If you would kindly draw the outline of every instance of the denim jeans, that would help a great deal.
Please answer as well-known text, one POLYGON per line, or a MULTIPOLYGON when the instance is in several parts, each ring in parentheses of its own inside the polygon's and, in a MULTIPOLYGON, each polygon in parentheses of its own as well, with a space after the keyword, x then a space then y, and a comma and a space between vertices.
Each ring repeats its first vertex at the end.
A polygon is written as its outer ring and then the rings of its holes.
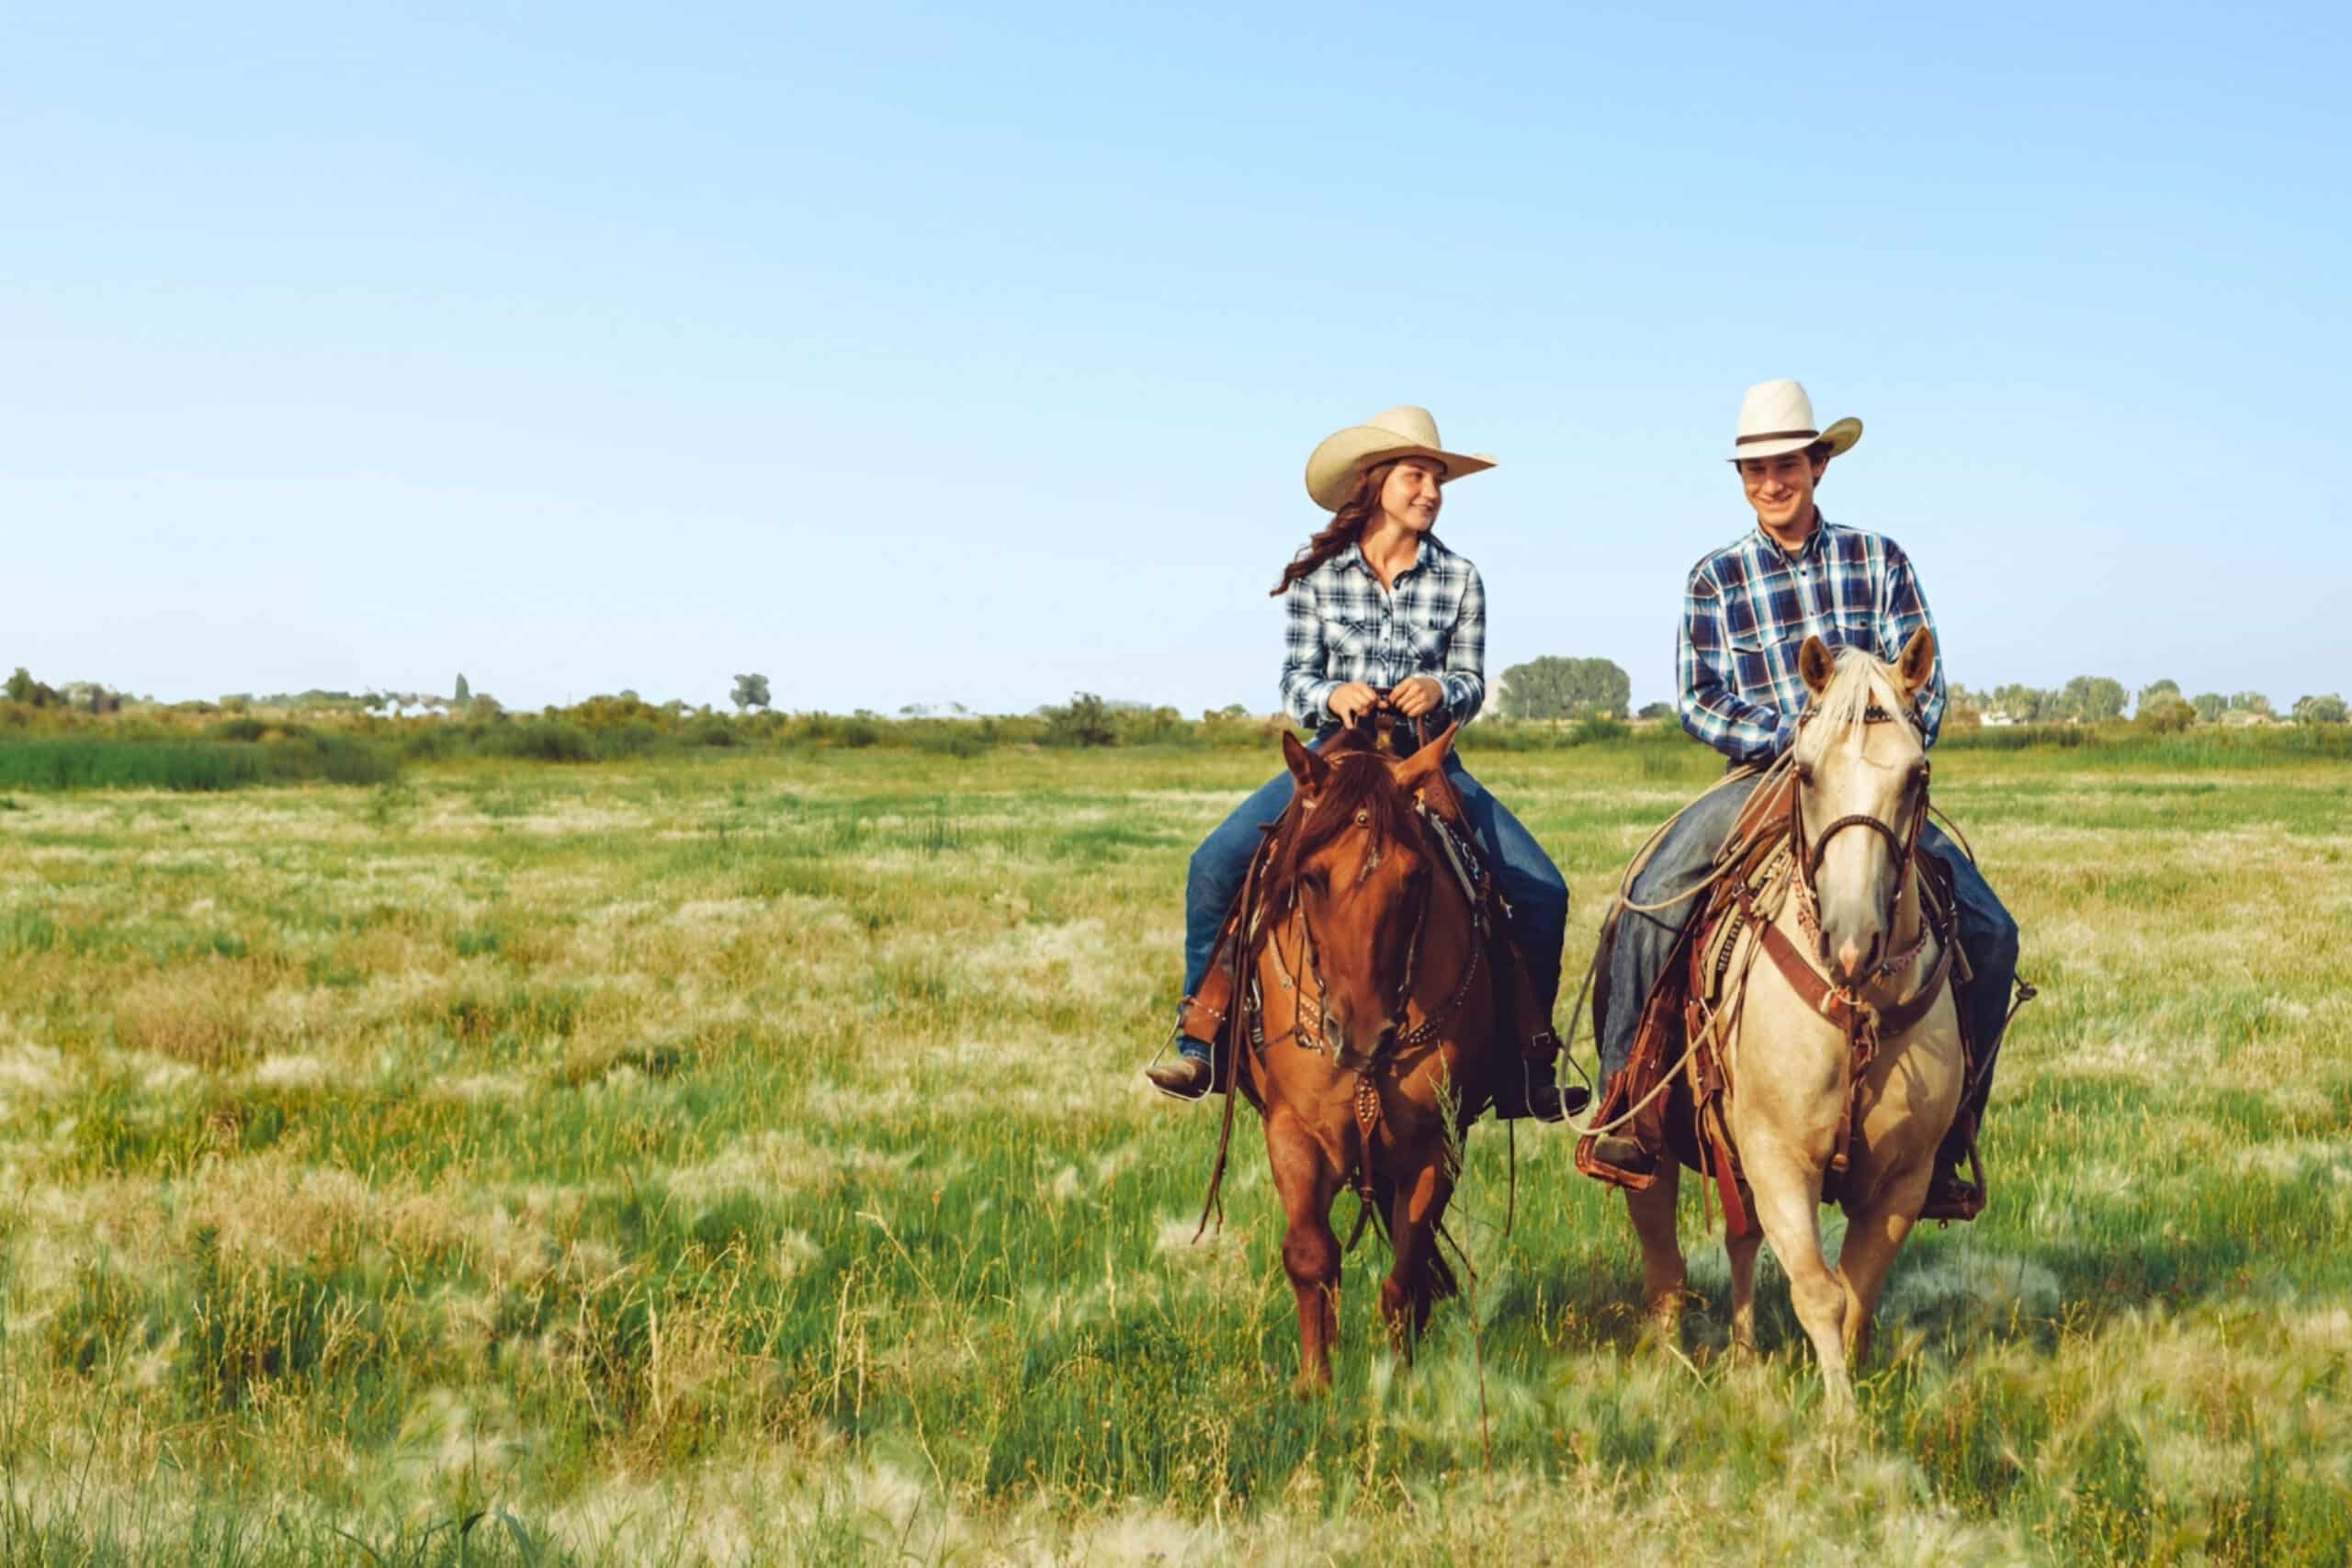
MULTIPOLYGON (((1443 766, 1460 798, 1476 839, 1513 911, 1513 925, 1539 998, 1548 1010, 1557 990, 1569 892, 1561 873, 1531 833, 1449 752, 1443 766)), ((1288 804, 1295 788, 1291 773, 1283 771, 1256 791, 1207 836, 1190 859, 1186 885, 1185 995, 1194 994, 1206 974, 1223 922, 1260 840, 1260 825, 1273 821, 1288 804)))
MULTIPOLYGON (((1981 1059, 1978 1087, 1969 1103, 1980 1110, 1991 1086, 1992 1066, 2017 969, 2018 927, 1972 862, 1931 821, 1922 829, 1921 845, 1952 869, 1957 905, 1957 937, 1973 975, 1961 995, 1981 1059)), ((1600 1044, 1603 1079, 1626 1066, 1649 990, 1662 974, 1683 925, 1707 900, 1696 895, 1678 906, 1648 914, 1628 908, 1622 914, 1611 962, 1608 1015, 1600 1023, 1600 1044)), ((1632 902, 1655 905, 1691 890, 1710 875, 1714 857, 1758 781, 1753 777, 1727 781, 1689 810, 1667 834, 1630 890, 1632 902)))

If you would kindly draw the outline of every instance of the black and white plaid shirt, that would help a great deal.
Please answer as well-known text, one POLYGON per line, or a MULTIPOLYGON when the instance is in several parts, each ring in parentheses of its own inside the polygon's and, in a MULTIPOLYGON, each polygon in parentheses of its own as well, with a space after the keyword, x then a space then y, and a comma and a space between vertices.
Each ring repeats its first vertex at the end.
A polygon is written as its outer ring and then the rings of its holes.
POLYGON ((1335 722, 1327 705, 1332 691, 1352 680, 1385 690, 1411 676, 1427 675, 1438 681, 1443 691, 1445 717, 1464 722, 1476 715, 1484 700, 1485 602, 1481 579, 1474 564, 1425 533, 1414 562, 1385 591, 1356 547, 1341 552, 1291 585, 1285 597, 1285 652, 1279 686, 1288 713, 1306 728, 1320 728, 1335 722))

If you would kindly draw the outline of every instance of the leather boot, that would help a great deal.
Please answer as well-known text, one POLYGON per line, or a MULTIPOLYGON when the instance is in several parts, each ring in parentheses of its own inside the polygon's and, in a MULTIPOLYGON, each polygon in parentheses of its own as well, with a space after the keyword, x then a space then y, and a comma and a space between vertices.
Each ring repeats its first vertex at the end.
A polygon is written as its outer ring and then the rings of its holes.
MULTIPOLYGON (((1204 1097, 1213 1086, 1214 1071, 1210 1057, 1205 1054, 1195 1055, 1187 1050, 1171 1060, 1153 1063, 1146 1068, 1146 1076, 1155 1088, 1173 1098, 1187 1100, 1196 1100, 1204 1097)), ((1197 1045, 1197 1042, 1186 1040, 1182 1044, 1188 1048, 1197 1045)))

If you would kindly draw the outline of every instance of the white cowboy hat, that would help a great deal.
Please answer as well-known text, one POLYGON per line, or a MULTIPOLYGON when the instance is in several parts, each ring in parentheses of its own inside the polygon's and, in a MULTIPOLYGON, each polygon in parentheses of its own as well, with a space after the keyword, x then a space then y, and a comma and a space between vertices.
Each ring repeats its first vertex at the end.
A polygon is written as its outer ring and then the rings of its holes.
POLYGON ((1802 384, 1792 379, 1778 379, 1757 384, 1747 390, 1740 405, 1733 461, 1774 456, 1827 443, 1832 457, 1851 448, 1859 440, 1863 430, 1860 419, 1842 418, 1825 430, 1817 428, 1810 399, 1802 384))
POLYGON ((1401 404, 1327 437, 1314 449, 1306 467, 1306 487, 1317 507, 1335 513, 1348 502, 1361 472, 1377 463, 1408 457, 1425 457, 1444 465, 1443 482, 1496 466, 1491 455, 1453 453, 1442 446, 1436 424, 1427 409, 1401 404))

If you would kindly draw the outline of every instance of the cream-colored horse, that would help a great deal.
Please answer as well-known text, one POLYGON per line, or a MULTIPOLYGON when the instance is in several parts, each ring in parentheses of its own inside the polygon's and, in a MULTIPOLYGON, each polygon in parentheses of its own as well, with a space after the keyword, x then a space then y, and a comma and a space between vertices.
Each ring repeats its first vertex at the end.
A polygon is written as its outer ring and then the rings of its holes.
MULTIPOLYGON (((1818 939, 1803 930, 1804 886, 1793 889, 1776 922, 1800 956, 1840 997, 1899 1017, 1928 984, 1939 993, 1908 1028, 1883 1032, 1854 1101, 1856 1129, 1841 1202, 1849 1221, 1838 1265, 1826 1260, 1817 1223, 1826 1170, 1849 1115, 1852 1053, 1849 1034, 1803 997, 1748 931, 1740 937, 1728 973, 1747 976, 1725 1050, 1725 1118, 1762 1229, 1727 1241, 1733 1288, 1734 1352, 1754 1353, 1753 1271, 1759 1240, 1768 1239, 1789 1277, 1794 1310, 1818 1354, 1832 1411, 1852 1409, 1849 1363, 1866 1355, 1871 1321, 1890 1265, 1925 1201, 1938 1148, 1961 1100, 1964 1066, 1957 1011, 1935 931, 1925 930, 1915 849, 1927 795, 1927 753, 1911 716, 1913 697, 1933 672, 1934 639, 1924 628, 1914 634, 1894 667, 1854 649, 1832 655, 1817 638, 1807 638, 1799 668, 1814 696, 1792 750, 1804 857, 1817 903, 1818 939)), ((1628 1193, 1629 1209, 1642 1244, 1650 1320, 1674 1342, 1686 1278, 1674 1224, 1679 1168, 1669 1158, 1648 1190, 1628 1193)))

